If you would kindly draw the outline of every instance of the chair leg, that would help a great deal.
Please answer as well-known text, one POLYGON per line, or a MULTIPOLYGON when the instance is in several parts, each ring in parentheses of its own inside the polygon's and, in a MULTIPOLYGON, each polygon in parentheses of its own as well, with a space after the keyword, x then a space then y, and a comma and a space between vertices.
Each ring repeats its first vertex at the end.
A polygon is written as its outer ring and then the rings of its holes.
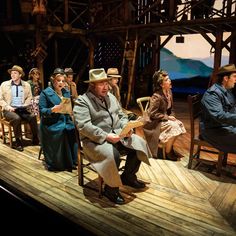
POLYGON ((228 153, 224 153, 223 157, 222 166, 226 167, 227 165, 227 163, 228 153))
POLYGON ((83 161, 81 156, 81 152, 79 148, 78 153, 78 160, 77 158, 78 162, 78 182, 80 186, 84 186, 83 171, 83 161))
POLYGON ((99 184, 98 188, 99 186, 98 192, 99 190, 99 198, 101 198, 103 194, 103 179, 99 174, 98 176, 98 186, 99 184))
POLYGON ((191 169, 192 167, 193 154, 194 150, 194 145, 191 145, 190 147, 189 160, 188 165, 188 169, 191 169))
POLYGON ((8 127, 9 131, 9 140, 10 146, 12 149, 13 143, 12 132, 12 128, 10 127, 8 127))
POLYGON ((222 163, 224 156, 224 152, 219 152, 217 165, 216 170, 216 174, 217 176, 221 176, 222 163))
POLYGON ((165 144, 162 144, 162 146, 163 158, 165 161, 166 157, 166 151, 165 144))
POLYGON ((7 143, 6 142, 6 137, 5 128, 3 124, 1 124, 2 130, 2 136, 3 144, 7 143))
POLYGON ((40 146, 39 155, 38 154, 38 159, 39 161, 42 153, 42 146, 40 146))

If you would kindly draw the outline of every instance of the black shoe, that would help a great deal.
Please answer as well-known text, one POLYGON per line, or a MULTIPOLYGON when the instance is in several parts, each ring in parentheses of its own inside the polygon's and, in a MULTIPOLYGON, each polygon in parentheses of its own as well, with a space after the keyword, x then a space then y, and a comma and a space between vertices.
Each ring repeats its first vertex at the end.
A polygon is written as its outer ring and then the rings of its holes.
POLYGON ((16 149, 16 150, 21 152, 24 151, 23 146, 19 145, 15 146, 14 149, 16 149))
POLYGON ((146 187, 145 183, 142 182, 137 180, 138 179, 132 180, 132 181, 126 178, 122 175, 121 174, 121 178, 123 185, 125 185, 138 189, 144 188, 146 187))
POLYGON ((73 164, 72 169, 73 170, 77 170, 77 166, 73 164))
POLYGON ((125 203, 125 201, 121 194, 120 195, 119 188, 112 188, 106 185, 104 189, 103 195, 105 196, 111 201, 117 204, 121 204, 120 205, 125 203))
POLYGON ((23 151, 24 151, 22 143, 20 139, 18 137, 16 140, 16 145, 12 147, 18 151, 22 152, 23 151))

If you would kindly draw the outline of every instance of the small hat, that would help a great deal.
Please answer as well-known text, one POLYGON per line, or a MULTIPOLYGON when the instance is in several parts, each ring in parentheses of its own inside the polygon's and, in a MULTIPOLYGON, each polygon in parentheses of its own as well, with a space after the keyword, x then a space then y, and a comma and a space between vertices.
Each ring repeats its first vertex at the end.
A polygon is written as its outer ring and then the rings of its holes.
POLYGON ((107 80, 110 80, 111 78, 112 77, 107 77, 107 75, 104 69, 105 68, 101 68, 97 69, 93 69, 89 70, 89 80, 83 82, 88 83, 92 83, 99 82, 107 80))
POLYGON ((120 78, 122 76, 118 74, 120 73, 119 72, 117 68, 109 68, 107 71, 107 76, 112 77, 120 78))
POLYGON ((72 68, 65 68, 64 71, 66 75, 71 75, 76 74, 74 73, 72 68))
POLYGON ((19 65, 15 65, 10 69, 8 69, 8 71, 9 75, 12 71, 18 71, 22 76, 23 78, 25 75, 25 74, 22 68, 23 67, 17 66, 19 65))
POLYGON ((233 73, 235 72, 236 74, 236 68, 234 64, 229 64, 224 66, 223 66, 219 68, 217 73, 215 74, 220 75, 226 74, 233 73))
POLYGON ((38 68, 32 68, 29 72, 28 77, 30 78, 32 74, 36 73, 35 72, 39 74, 40 74, 40 72, 38 68))
POLYGON ((39 69, 35 67, 36 68, 32 68, 29 72, 29 74, 30 74, 36 71, 36 72, 40 73, 39 69))
POLYGON ((57 74, 65 75, 65 71, 61 68, 56 68, 53 73, 52 76, 56 75, 57 74))

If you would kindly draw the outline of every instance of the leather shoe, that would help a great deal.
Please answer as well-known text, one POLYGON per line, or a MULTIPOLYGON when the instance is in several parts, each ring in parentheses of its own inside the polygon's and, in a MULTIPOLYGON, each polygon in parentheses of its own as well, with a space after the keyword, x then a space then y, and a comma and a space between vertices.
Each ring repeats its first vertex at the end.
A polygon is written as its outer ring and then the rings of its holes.
POLYGON ((121 194, 120 195, 119 188, 112 188, 106 185, 104 189, 104 191, 103 195, 105 196, 111 201, 117 204, 121 204, 120 205, 125 203, 125 201, 121 194))
POLYGON ((18 137, 16 140, 16 145, 12 147, 18 151, 22 152, 23 151, 24 151, 22 143, 20 139, 18 137))
POLYGON ((16 150, 21 152, 24 151, 23 146, 22 145, 18 145, 14 147, 15 150, 16 148, 16 150))
POLYGON ((128 179, 121 175, 121 179, 124 186, 125 185, 138 189, 144 188, 146 187, 145 183, 142 182, 137 180, 138 179, 132 180, 132 181, 128 179))
POLYGON ((173 151, 169 152, 171 153, 166 153, 166 159, 168 160, 177 161, 178 159, 178 157, 174 155, 173 151))

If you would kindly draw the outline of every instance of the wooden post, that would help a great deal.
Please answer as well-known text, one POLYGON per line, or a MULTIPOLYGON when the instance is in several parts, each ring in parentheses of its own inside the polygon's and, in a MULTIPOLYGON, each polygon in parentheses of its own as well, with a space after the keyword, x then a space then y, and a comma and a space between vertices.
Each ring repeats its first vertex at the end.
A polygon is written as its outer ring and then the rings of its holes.
POLYGON ((216 82, 216 73, 221 64, 222 45, 223 33, 222 31, 217 31, 216 34, 215 50, 214 61, 214 66, 213 71, 209 85, 210 86, 216 82))
MULTIPOLYGON (((42 34, 40 30, 41 20, 41 15, 36 15, 36 47, 42 43, 42 34)), ((39 53, 36 57, 37 67, 39 69, 40 73, 40 78, 42 86, 43 89, 44 87, 44 74, 43 65, 42 61, 40 57, 40 55, 39 53)))
POLYGON ((154 69, 159 69, 160 67, 160 36, 158 35, 156 35, 155 44, 153 46, 153 63, 152 63, 154 67, 154 69))
POLYGON ((126 53, 128 49, 129 41, 129 31, 127 28, 126 33, 125 41, 124 45, 124 49, 122 61, 121 70, 121 75, 122 77, 120 79, 119 84, 119 88, 121 91, 122 86, 124 73, 126 61, 126 53))
POLYGON ((54 41, 54 63, 55 67, 58 67, 58 43, 56 38, 54 41))
POLYGON ((89 40, 89 64, 90 68, 89 66, 90 69, 94 68, 94 50, 95 52, 94 44, 92 40, 89 40))
POLYGON ((64 20, 65 24, 68 24, 68 18, 69 20, 68 13, 69 15, 68 11, 69 13, 68 9, 69 5, 69 1, 68 0, 64 0, 64 20))
POLYGON ((128 90, 126 102, 125 108, 127 109, 128 106, 130 102, 131 98, 131 94, 133 90, 133 81, 135 72, 136 62, 136 58, 138 42, 138 34, 136 31, 136 36, 134 42, 133 59, 129 62, 129 66, 130 66, 129 70, 130 74, 129 72, 128 85, 128 90))
POLYGON ((232 32, 231 44, 231 48, 229 58, 229 63, 232 63, 236 65, 236 30, 232 32))

